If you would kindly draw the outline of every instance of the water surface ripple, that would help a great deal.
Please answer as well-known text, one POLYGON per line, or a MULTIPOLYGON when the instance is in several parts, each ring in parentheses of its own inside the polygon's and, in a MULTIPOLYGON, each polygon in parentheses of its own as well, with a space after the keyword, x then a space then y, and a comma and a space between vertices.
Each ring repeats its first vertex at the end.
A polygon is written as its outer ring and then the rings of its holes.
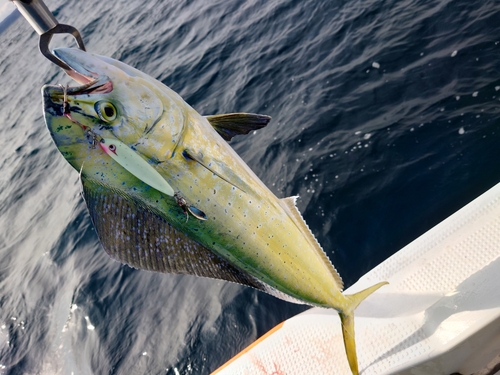
MULTIPOLYGON (((500 180, 500 129, 500 2, 493 0, 474 1, 460 0, 327 0, 301 1, 235 0, 109 1, 45 0, 60 22, 75 25, 83 34, 89 51, 123 60, 167 84, 203 115, 240 111, 262 113, 274 117, 266 129, 236 139, 230 144, 279 197, 299 195, 298 205, 310 227, 349 286, 370 269, 500 180)), ((208 374, 279 322, 305 309, 239 285, 187 276, 154 274, 129 268, 111 260, 101 248, 82 200, 77 174, 61 157, 50 139, 42 117, 40 87, 46 83, 65 83, 70 81, 38 53, 36 32, 20 17, 0 33, 0 213, 0 374, 208 374)), ((56 39, 54 45, 73 45, 67 37, 56 39)))

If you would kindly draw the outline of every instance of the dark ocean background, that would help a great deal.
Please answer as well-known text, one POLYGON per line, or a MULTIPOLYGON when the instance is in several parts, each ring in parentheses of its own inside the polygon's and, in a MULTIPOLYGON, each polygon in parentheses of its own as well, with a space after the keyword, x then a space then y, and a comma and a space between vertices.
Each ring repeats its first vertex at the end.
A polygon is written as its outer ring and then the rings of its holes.
MULTIPOLYGON (((500 2, 496 0, 316 0, 312 1, 236 0, 107 1, 45 0, 60 22, 78 27, 89 51, 116 58, 153 76, 176 91, 203 115, 241 111, 268 114, 274 119, 264 130, 234 139, 231 145, 279 198, 299 194, 298 207, 343 278, 347 286, 421 234, 500 181, 500 2)), ((38 36, 22 17, 10 17, 0 30, 0 374, 208 374, 277 324, 306 309, 238 285, 188 276, 156 274, 135 270, 111 260, 101 248, 81 196, 77 173, 67 164, 50 139, 43 120, 40 89, 44 85, 70 82, 63 72, 37 52, 38 36)), ((74 46, 71 37, 56 38, 52 46, 74 46)))

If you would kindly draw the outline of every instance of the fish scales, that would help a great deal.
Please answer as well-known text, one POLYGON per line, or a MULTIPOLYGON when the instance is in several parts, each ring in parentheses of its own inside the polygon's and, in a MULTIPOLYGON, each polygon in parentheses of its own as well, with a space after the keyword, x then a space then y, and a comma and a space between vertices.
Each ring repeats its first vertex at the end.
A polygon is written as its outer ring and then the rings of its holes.
MULTIPOLYGON (((314 251, 305 263, 300 254, 305 250, 310 248, 310 244, 278 202, 272 200, 273 195, 266 187, 257 185, 249 188, 249 182, 253 177, 244 168, 239 175, 244 184, 243 191, 217 177, 218 176, 194 161, 186 163, 182 154, 176 153, 175 157, 164 163, 160 163, 159 167, 171 173, 174 177, 172 184, 211 218, 205 224, 209 231, 217 233, 218 243, 210 243, 211 238, 199 238, 206 247, 211 246, 222 257, 232 259, 233 263, 275 288, 294 297, 319 306, 331 306, 332 292, 330 285, 336 282, 333 278, 330 264, 326 264, 314 251), (213 188, 217 193, 203 191, 207 185, 213 188), (300 267, 296 266, 297 259, 301 259, 300 267), (204 199, 197 199, 201 194, 206 195, 204 199)), ((189 144, 194 150, 201 146, 202 140, 213 146, 205 152, 219 164, 224 164, 233 170, 238 168, 240 159, 231 154, 227 157, 219 152, 214 130, 209 129, 203 137, 198 137, 196 130, 188 128, 184 136, 183 142, 189 144)), ((198 122, 205 121, 199 115, 198 122)), ((203 123, 205 130, 208 125, 203 123)), ((222 174, 225 170, 217 171, 222 174)), ((143 149, 138 147, 139 152, 143 149)))
POLYGON ((72 68, 66 72, 82 86, 67 88, 48 86, 43 87, 45 119, 53 140, 63 156, 80 173, 84 198, 101 243, 111 257, 133 267, 156 272, 181 273, 232 281, 256 288, 288 301, 336 309, 341 319, 347 359, 354 375, 358 373, 354 333, 353 312, 360 302, 386 283, 382 282, 354 295, 343 295, 341 278, 302 218, 293 198, 278 199, 241 159, 226 141, 239 134, 247 134, 266 125, 271 118, 263 115, 235 113, 203 117, 183 101, 178 94, 149 76, 116 60, 72 49, 56 49, 54 54, 72 68))

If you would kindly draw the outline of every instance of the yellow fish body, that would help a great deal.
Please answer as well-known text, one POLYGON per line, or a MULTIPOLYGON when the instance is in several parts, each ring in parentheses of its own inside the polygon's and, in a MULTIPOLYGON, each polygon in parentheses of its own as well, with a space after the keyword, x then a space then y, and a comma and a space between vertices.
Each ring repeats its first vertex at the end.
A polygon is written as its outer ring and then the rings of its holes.
POLYGON ((73 69, 67 73, 83 85, 75 88, 44 86, 43 91, 46 123, 57 147, 70 164, 80 172, 84 195, 91 217, 103 246, 112 257, 133 267, 159 272, 182 273, 227 280, 251 286, 292 302, 336 309, 341 317, 346 350, 352 373, 358 373, 354 335, 353 311, 361 301, 385 283, 379 283, 355 295, 345 296, 341 279, 297 210, 294 197, 278 199, 248 167, 227 143, 230 138, 265 126, 270 119, 266 116, 247 114, 234 114, 203 117, 187 104, 172 90, 145 74, 118 61, 72 49, 58 49, 53 52, 73 69))

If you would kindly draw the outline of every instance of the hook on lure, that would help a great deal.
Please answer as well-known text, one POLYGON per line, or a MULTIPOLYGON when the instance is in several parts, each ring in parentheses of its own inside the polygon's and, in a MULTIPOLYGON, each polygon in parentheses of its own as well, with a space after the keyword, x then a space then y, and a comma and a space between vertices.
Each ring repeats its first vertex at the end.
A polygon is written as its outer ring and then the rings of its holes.
POLYGON ((188 204, 187 200, 182 196, 180 192, 175 192, 174 197, 178 205, 182 208, 184 213, 186 216, 186 224, 188 221, 189 216, 188 212, 190 213, 196 218, 203 221, 207 220, 208 218, 204 212, 193 206, 188 204))
POLYGON ((30 24, 40 36, 39 43, 40 52, 48 59, 55 64, 65 70, 72 70, 69 66, 50 52, 49 47, 50 42, 54 34, 71 34, 74 38, 78 46, 81 50, 85 51, 85 46, 82 38, 78 30, 72 26, 59 23, 47 7, 42 0, 11 0, 23 16, 30 24))
POLYGON ((70 107, 67 94, 68 86, 64 86, 59 84, 63 92, 63 116, 64 116, 77 125, 81 127, 81 128, 85 133, 86 138, 89 140, 89 143, 94 150, 98 144, 102 141, 102 137, 93 132, 90 128, 84 125, 75 119, 71 116, 70 107))

